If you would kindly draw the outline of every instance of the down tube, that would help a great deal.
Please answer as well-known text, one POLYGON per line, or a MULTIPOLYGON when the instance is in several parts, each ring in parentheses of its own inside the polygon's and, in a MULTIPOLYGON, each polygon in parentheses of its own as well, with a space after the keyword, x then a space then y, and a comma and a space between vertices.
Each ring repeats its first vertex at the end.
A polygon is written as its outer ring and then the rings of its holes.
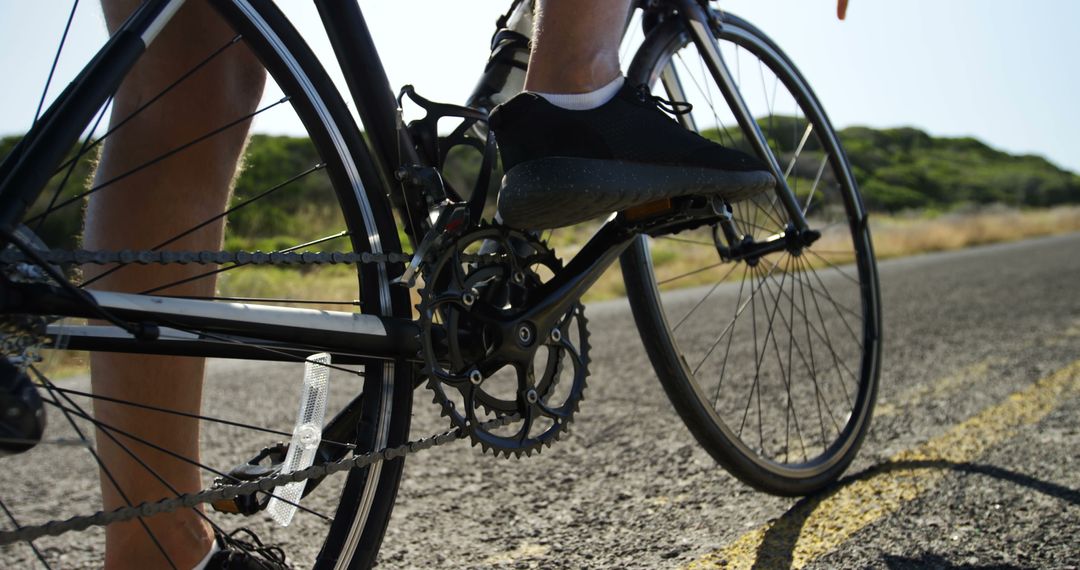
POLYGON ((792 191, 788 186, 779 163, 767 143, 765 137, 734 82, 720 52, 719 47, 710 27, 710 18, 696 0, 679 0, 679 5, 687 28, 692 39, 717 82, 726 100, 743 131, 759 157, 766 161, 778 183, 776 191, 790 219, 799 231, 806 231, 809 227, 792 191))

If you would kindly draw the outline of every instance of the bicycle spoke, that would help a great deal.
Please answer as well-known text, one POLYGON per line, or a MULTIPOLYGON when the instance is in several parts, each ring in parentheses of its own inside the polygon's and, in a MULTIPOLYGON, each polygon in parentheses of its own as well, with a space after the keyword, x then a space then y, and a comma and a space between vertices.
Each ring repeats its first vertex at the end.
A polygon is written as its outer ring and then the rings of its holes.
POLYGON ((700 245, 708 247, 716 247, 716 243, 705 242, 687 239, 683 238, 679 238, 672 236, 661 236, 657 239, 661 239, 683 243, 691 244, 700 245))
MULTIPOLYGON (((77 157, 82 156, 90 146, 93 132, 95 132, 106 114, 112 99, 110 97, 99 113, 92 127, 84 140, 76 158, 69 161, 69 165, 65 171, 64 176, 51 197, 46 210, 52 209, 61 195, 66 186, 78 163, 77 157)), ((38 220, 35 228, 35 232, 41 232, 47 217, 47 215, 38 220)))
POLYGON ((820 165, 816 174, 815 179, 810 192, 802 209, 802 212, 805 217, 809 209, 823 175, 825 169, 829 162, 830 155, 826 153, 823 157, 820 165))
MULTIPOLYGON (((785 383, 786 398, 785 411, 785 438, 784 451, 785 463, 789 462, 790 446, 790 418, 789 413, 795 416, 797 427, 797 414, 795 414, 793 408, 791 388, 792 380, 791 376, 794 339, 794 333, 788 328, 787 364, 786 369, 788 373, 785 383)), ((794 322, 794 303, 789 303, 789 309, 788 322, 794 322)), ((805 442, 800 442, 804 452, 804 462, 805 460, 805 442)))
POLYGON ((780 230, 787 225, 781 221, 783 218, 782 214, 776 210, 775 203, 775 192, 773 192, 774 201, 769 203, 768 208, 761 206, 762 194, 757 195, 748 200, 748 209, 751 204, 757 207, 754 213, 759 213, 763 215, 780 230))
MULTIPOLYGON (((755 361, 757 361, 758 349, 757 321, 756 312, 756 294, 763 284, 763 281, 759 281, 749 300, 751 301, 751 313, 750 318, 755 361)), ((737 435, 741 440, 743 431, 760 377, 759 369, 755 368, 754 380, 750 387, 750 389, 737 432, 737 435)), ((752 275, 751 284, 757 276, 756 271, 751 270, 752 275)))
MULTIPOLYGON (((738 318, 754 298, 760 288, 760 284, 750 293, 750 297, 736 310, 735 316, 716 339, 699 363, 694 367, 693 372, 696 376, 701 367, 726 335, 732 331, 738 318)), ((744 272, 744 280, 746 275, 744 272)))
MULTIPOLYGON (((234 483, 240 483, 240 480, 226 473, 194 460, 142 438, 128 431, 108 425, 94 418, 88 414, 66 407, 56 401, 44 400, 60 409, 65 415, 72 414, 89 422, 99 429, 121 435, 169 456, 215 475, 229 480, 234 483)), ((328 522, 332 522, 333 518, 278 496, 270 491, 261 491, 286 503, 318 517, 328 522)))
MULTIPOLYGON (((1 498, 0 501, 0 510, 2 510, 15 528, 17 530, 21 530, 22 526, 17 520, 15 516, 10 511, 1 498)), ((28 541, 27 543, 35 555, 36 557, 47 570, 51 568, 43 555, 32 541, 28 541)))
MULTIPOLYGON (((763 311, 768 314, 767 327, 761 353, 757 356, 757 360, 755 364, 755 385, 757 386, 758 402, 758 424, 761 449, 765 449, 763 434, 763 421, 761 397, 761 383, 760 378, 762 365, 765 359, 769 341, 771 340, 778 351, 774 327, 776 314, 779 311, 780 303, 775 303, 770 313, 766 300, 762 295, 761 300, 763 311)), ((787 277, 787 272, 784 272, 781 279, 781 289, 787 277)), ((755 273, 763 273, 764 270, 755 267, 755 273)), ((766 277, 758 275, 764 285, 766 277)), ((789 257, 785 256, 785 264, 789 264, 789 257)))
POLYGON ((676 54, 676 57, 679 59, 698 92, 709 101, 710 110, 716 123, 716 127, 720 134, 727 134, 731 146, 735 146, 734 139, 726 125, 720 118, 716 111, 714 106, 711 101, 711 95, 706 94, 707 90, 702 88, 701 83, 695 78, 693 73, 689 72, 689 68, 682 59, 681 54, 676 54))
MULTIPOLYGON (((221 219, 250 205, 308 176, 325 168, 325 163, 319 163, 255 195, 227 209, 223 212, 204 221, 160 243, 152 248, 154 252, 183 238, 217 220, 221 219)), ((325 241, 346 235, 346 231, 322 239, 325 241)), ((316 241, 296 247, 318 243, 320 241, 316 241)))
POLYGON ((707 300, 735 269, 738 265, 733 263, 731 269, 712 286, 709 290, 676 324, 672 329, 672 332, 677 331, 680 326, 707 300))
POLYGON ((837 311, 838 315, 850 334, 859 346, 862 346, 861 341, 841 312, 841 309, 861 319, 861 315, 837 302, 831 295, 827 293, 827 287, 812 264, 806 264, 810 272, 822 287, 820 293, 827 298, 837 311))
MULTIPOLYGON (((826 343, 826 345, 835 356, 835 351, 832 343, 827 336, 820 332, 811 323, 810 329, 821 339, 826 343)), ((809 323, 810 317, 800 311, 800 315, 809 323)), ((857 376, 849 369, 847 369, 845 364, 845 368, 850 375, 854 378, 857 376)), ((793 278, 801 280, 797 273, 793 274, 793 278)), ((825 327, 824 321, 822 318, 822 326, 825 327)), ((861 343, 857 343, 861 349, 861 343)), ((797 306, 795 310, 799 310, 797 306)), ((813 294, 813 289, 811 289, 811 290, 813 294)), ((786 292, 782 293, 786 295, 786 292)), ((774 283, 775 279, 773 279, 774 283)))
POLYGON ((34 446, 37 445, 51 445, 63 447, 85 447, 87 444, 81 440, 73 439, 42 440, 21 438, 0 437, 0 442, 9 444, 28 445, 34 446))
MULTIPOLYGON (((799 428, 797 415, 792 407, 791 392, 791 346, 792 338, 790 325, 788 325, 788 366, 784 366, 779 344, 776 334, 770 322, 770 331, 773 345, 777 360, 777 365, 780 370, 780 377, 784 383, 785 392, 787 396, 787 402, 785 406, 785 424, 788 423, 790 417, 794 416, 796 429, 801 441, 801 429, 799 428)), ((766 286, 774 303, 774 312, 779 312, 783 319, 783 313, 779 310, 782 305, 777 297, 772 294, 770 287, 766 286)), ((785 455, 788 449, 789 427, 785 425, 785 455)), ((785 273, 790 266, 790 257, 785 262, 785 273)), ((767 335, 765 349, 767 352, 767 346, 769 339, 767 335)), ((763 298, 763 306, 767 306, 763 298)), ((803 442, 801 447, 806 448, 803 442)))
POLYGON ((780 228, 769 228, 753 222, 749 221, 749 215, 742 219, 735 218, 746 226, 744 230, 748 235, 752 233, 749 229, 757 229, 764 233, 771 234, 776 233, 782 229, 782 225, 780 228))
MULTIPOLYGON (((87 451, 91 454, 101 471, 107 478, 128 507, 134 506, 127 494, 121 487, 109 468, 105 465, 96 451, 90 444, 88 439, 75 422, 70 411, 51 399, 43 398, 44 402, 52 404, 60 409, 71 428, 75 431, 79 438, 85 442, 87 451)), ((155 546, 161 553, 170 567, 176 570, 176 566, 155 535, 142 517, 136 519, 148 535, 155 546)), ((35 367, 30 368, 46 388, 50 383, 35 367)))
MULTIPOLYGON (((809 352, 811 370, 810 375, 814 385, 815 398, 818 408, 819 421, 822 433, 822 447, 827 449, 829 442, 825 433, 824 422, 821 412, 821 404, 825 403, 827 413, 839 437, 841 429, 829 405, 828 399, 818 382, 817 363, 814 351, 814 344, 810 335, 810 324, 806 298, 806 292, 802 280, 798 280, 799 285, 803 319, 807 341, 807 348, 809 352)), ((835 359, 835 351, 828 340, 826 344, 835 359)), ((823 329, 827 330, 824 322, 822 322, 823 329)), ((796 265, 799 266, 801 262, 797 260, 796 265)))
MULTIPOLYGON (((236 205, 168 239, 151 248, 150 251, 157 251, 191 234, 196 231, 245 207, 325 167, 324 163, 320 163, 236 205)), ((79 285, 84 288, 124 267, 131 265, 130 263, 121 263, 79 285)), ((333 237, 340 237, 340 234, 333 237)))
MULTIPOLYGON (((838 312, 842 311, 860 320, 863 318, 861 313, 835 300, 829 292, 827 286, 816 273, 814 266, 808 262, 803 262, 802 267, 804 266, 806 275, 813 274, 819 283, 820 288, 816 287, 811 282, 807 282, 806 286, 810 289, 820 294, 830 301, 830 302, 838 312)), ((854 336, 854 333, 849 326, 849 330, 854 336)), ((855 335, 856 342, 859 342, 857 335, 855 335)))
POLYGON ((838 273, 850 281, 858 285, 860 284, 859 280, 845 272, 839 267, 827 259, 823 257, 811 249, 808 248, 804 250, 816 257, 838 273))
POLYGON ((73 4, 64 28, 59 45, 53 59, 47 79, 44 87, 31 125, 31 129, 35 126, 40 117, 42 110, 62 52, 72 24, 79 2, 79 0, 75 0, 73 4))
POLYGON ((358 370, 354 370, 340 366, 317 361, 295 355, 285 351, 262 345, 246 342, 217 335, 208 332, 186 327, 163 319, 162 324, 174 329, 193 334, 198 334, 204 337, 221 342, 231 344, 254 348, 264 352, 278 356, 284 356, 290 359, 290 361, 300 363, 308 363, 351 374, 359 377, 363 377, 364 373, 358 370))
POLYGON ((139 114, 171 91, 199 70, 206 66, 228 48, 241 40, 242 36, 236 35, 228 42, 216 50, 167 86, 160 92, 142 104, 126 117, 113 126, 81 153, 59 167, 57 173, 82 157, 87 152, 94 149, 110 136, 139 114))
POLYGON ((790 160, 784 174, 785 179, 789 178, 799 159, 812 132, 812 123, 808 123, 806 128, 795 151, 793 156, 790 160))
MULTIPOLYGON (((282 436, 287 438, 292 436, 292 433, 219 418, 173 410, 150 405, 133 402, 56 386, 55 390, 63 394, 71 394, 94 399, 161 413, 199 420, 282 436)), ((353 449, 355 445, 323 439, 320 442, 353 449)))
POLYGON ((183 151, 195 145, 205 141, 231 128, 244 123, 265 112, 288 101, 288 96, 220 127, 206 134, 189 141, 106 181, 92 187, 29 219, 27 223, 35 222, 42 217, 71 204, 80 202, 85 198, 102 190, 121 180, 125 179, 141 171, 183 151))
POLYGON ((244 297, 218 296, 196 296, 174 295, 160 295, 161 297, 177 299, 234 302, 257 303, 275 303, 294 304, 359 306, 360 302, 357 300, 346 301, 334 300, 307 300, 284 298, 244 297))
MULTIPOLYGON (((121 442, 109 431, 101 428, 101 433, 107 437, 129 457, 166 488, 176 497, 180 497, 181 493, 170 483, 144 461, 126 445, 121 442)), ((224 533, 223 529, 219 526, 197 507, 192 507, 193 512, 212 527, 217 533, 224 533)), ((84 417, 90 416, 85 410, 65 394, 61 393, 67 403, 80 415, 84 417)), ((60 406, 54 394, 61 390, 51 382, 46 385, 53 399, 50 403, 60 406)), ((38 373, 39 378, 45 378, 38 373)))
POLYGON ((670 278, 664 280, 657 283, 657 286, 663 285, 668 283, 712 269, 726 263, 722 261, 717 263, 710 265, 670 278))
MULTIPOLYGON (((848 408, 852 408, 853 404, 846 384, 841 373, 839 358, 832 349, 832 344, 828 329, 825 325, 825 320, 823 315, 814 290, 810 288, 811 297, 826 337, 826 344, 829 346, 837 376, 837 383, 841 386, 848 408)), ((854 379, 854 374, 849 371, 854 379)))
MULTIPOLYGON (((792 295, 788 295, 781 282, 778 286, 779 293, 773 293, 772 286, 765 286, 777 307, 783 306, 780 294, 787 296, 788 302, 788 311, 792 313, 791 318, 785 317, 783 312, 779 312, 781 320, 788 331, 788 360, 786 382, 787 394, 791 395, 792 372, 794 368, 792 361, 792 348, 798 354, 800 360, 806 369, 816 389, 816 369, 811 356, 811 361, 807 362, 806 354, 801 348, 794 332, 794 312, 797 308, 795 299, 792 295)), ((808 460, 805 440, 802 436, 801 427, 798 422, 798 415, 792 404, 791 411, 795 423, 795 427, 804 461, 808 460)), ((788 258, 785 263, 785 275, 791 271, 792 258, 788 258)), ((793 278, 791 287, 794 292, 795 281, 793 278)), ((771 281, 775 283, 775 277, 770 277, 771 281)), ((828 446, 823 440, 823 448, 828 446)), ((778 346, 778 365, 780 359, 778 346)), ((819 416, 822 414, 819 406, 819 416)), ((819 417, 820 423, 824 421, 819 417)), ((831 410, 825 409, 831 414, 831 410)), ((783 364, 781 368, 783 373, 783 364)))
MULTIPOLYGON (((719 410, 719 401, 722 388, 730 355, 730 351, 735 334, 729 334, 720 370, 719 377, 712 404, 714 410, 719 410)), ((738 295, 735 306, 737 310, 742 300, 742 295, 746 281, 746 277, 749 271, 749 267, 743 264, 743 275, 741 281, 738 295)), ((732 321, 732 328, 738 317, 737 312, 732 321)), ((705 358, 708 359, 708 353, 705 358)), ((695 369, 695 377, 697 373, 695 369)))

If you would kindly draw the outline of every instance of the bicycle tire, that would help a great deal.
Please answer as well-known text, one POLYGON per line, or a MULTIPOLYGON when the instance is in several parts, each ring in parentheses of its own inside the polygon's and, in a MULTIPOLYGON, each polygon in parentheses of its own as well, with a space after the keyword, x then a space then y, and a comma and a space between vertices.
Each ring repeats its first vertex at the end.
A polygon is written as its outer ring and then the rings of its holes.
MULTIPOLYGON (((753 25, 729 13, 713 12, 718 24, 712 32, 726 58, 735 56, 740 87, 757 90, 758 76, 741 82, 743 69, 760 74, 759 106, 769 115, 754 114, 780 164, 788 164, 786 175, 802 201, 812 228, 824 222, 839 225, 846 238, 829 234, 797 256, 785 251, 765 257, 755 267, 743 262, 723 262, 714 250, 696 272, 683 269, 662 275, 664 260, 689 258, 695 243, 715 248, 719 239, 671 236, 682 250, 663 249, 664 241, 642 237, 620 258, 626 289, 643 344, 671 402, 695 438, 728 471, 755 489, 787 497, 814 493, 837 479, 853 460, 870 425, 878 383, 881 342, 880 298, 874 254, 862 200, 840 141, 808 83, 778 46, 753 25), (737 300, 729 322, 726 313, 708 334, 682 330, 716 293, 737 300), (661 286, 696 280, 707 275, 713 276, 707 292, 661 294, 661 286), (793 140, 782 137, 793 117, 775 113, 789 101, 795 106, 793 140), (801 429, 796 401, 809 404, 801 429), (819 253, 830 242, 843 244, 846 249, 819 253), (803 432, 813 430, 815 438, 820 423, 821 437, 806 443, 803 432), (741 284, 723 285, 741 269, 741 284), (814 184, 806 194, 807 179, 813 179, 813 166, 818 166, 814 184), (816 340, 829 350, 814 354, 816 340), (854 280, 855 285, 837 283, 843 276, 854 280), (803 177, 810 156, 815 157, 808 175, 803 177), (837 415, 828 409, 832 402, 839 408, 837 415)), ((649 32, 627 75, 633 82, 664 85, 670 99, 700 99, 693 104, 710 107, 718 127, 713 134, 723 142, 753 153, 736 127, 727 128, 714 104, 713 77, 706 70, 681 19, 668 19, 649 32), (661 81, 665 69, 675 69, 678 80, 661 81), (696 82, 694 68, 702 70, 702 81, 696 82)), ((767 196, 733 205, 736 225, 759 240, 784 233, 788 215, 767 196)))
MULTIPOLYGON (((255 54, 283 92, 305 128, 322 162, 348 232, 347 240, 354 251, 375 254, 401 251, 398 233, 385 192, 361 134, 339 93, 311 50, 273 2, 262 0, 219 0, 213 6, 255 54)), ((313 564, 315 568, 359 568, 373 565, 392 511, 404 464, 401 458, 350 472, 342 485, 332 519, 313 564)), ((362 412, 352 440, 356 453, 400 445, 408 439, 414 381, 411 368, 383 360, 364 365, 362 412)), ((378 315, 412 318, 407 292, 389 286, 402 268, 384 265, 359 264, 354 282, 359 285, 359 311, 378 315)), ((250 394, 236 400, 258 405, 258 396, 250 394)), ((237 463, 249 457, 236 457, 237 463)))

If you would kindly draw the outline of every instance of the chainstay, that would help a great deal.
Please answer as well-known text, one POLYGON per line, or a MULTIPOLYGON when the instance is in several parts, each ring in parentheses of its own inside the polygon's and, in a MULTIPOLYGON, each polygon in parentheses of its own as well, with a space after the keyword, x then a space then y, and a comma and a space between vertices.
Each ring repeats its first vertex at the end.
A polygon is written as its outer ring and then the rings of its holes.
MULTIPOLYGON (((400 446, 379 450, 290 473, 276 475, 233 485, 224 485, 198 492, 97 513, 52 521, 39 525, 24 526, 12 531, 0 531, 0 545, 33 540, 46 536, 58 536, 68 532, 165 513, 259 492, 265 492, 289 483, 305 481, 398 458, 467 437, 466 430, 455 428, 450 431, 409 442, 400 446)), ((162 264, 309 265, 344 264, 398 264, 410 262, 412 255, 405 253, 380 254, 347 252, 154 251, 148 250, 92 251, 81 250, 46 250, 37 252, 44 262, 55 265, 162 264)), ((8 248, 0 252, 0 264, 36 263, 17 250, 8 248)), ((481 424, 485 429, 503 426, 518 419, 516 413, 481 424)), ((500 254, 462 255, 462 261, 473 262, 489 258, 499 258, 500 254)))
MULTIPOLYGON (((181 494, 174 498, 142 503, 109 511, 100 511, 92 515, 75 516, 65 520, 55 520, 40 525, 24 526, 12 531, 0 531, 0 545, 33 540, 46 536, 58 536, 67 532, 84 530, 92 526, 104 526, 109 524, 178 510, 260 492, 266 492, 289 483, 300 482, 358 468, 364 468, 380 462, 399 458, 467 437, 466 430, 455 428, 448 431, 397 446, 356 456, 290 473, 271 476, 235 485, 225 485, 190 494, 181 494)), ((483 423, 485 429, 503 426, 519 419, 516 413, 483 423)))

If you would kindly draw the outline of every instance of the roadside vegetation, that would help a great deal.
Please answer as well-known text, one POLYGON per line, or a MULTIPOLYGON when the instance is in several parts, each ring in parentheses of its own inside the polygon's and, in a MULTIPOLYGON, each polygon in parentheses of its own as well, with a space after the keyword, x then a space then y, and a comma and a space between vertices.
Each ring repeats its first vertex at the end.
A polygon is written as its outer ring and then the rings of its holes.
MULTIPOLYGON (((840 132, 870 213, 875 250, 881 259, 1080 230, 1080 175, 1061 169, 1039 156, 1007 154, 970 138, 937 138, 913 128, 881 129, 853 127, 840 132)), ((242 206, 228 215, 229 231, 225 249, 275 251, 314 241, 308 249, 328 251, 348 248, 347 238, 325 239, 345 229, 329 180, 309 140, 293 137, 254 135, 251 140, 243 169, 237 179, 231 206, 242 206)), ((317 268, 300 274, 290 269, 255 267, 225 272, 219 282, 223 296, 355 299, 356 279, 347 267, 317 268)), ((51 246, 74 247, 83 209, 76 202, 52 214, 39 232, 51 246)), ((84 191, 91 176, 95 153, 89 153, 53 179, 54 188, 66 179, 58 204, 84 191)), ((702 266, 699 256, 716 255, 704 247, 694 254, 670 241, 653 248, 655 265, 676 271, 682 266, 702 266)), ((587 224, 555 233, 551 245, 566 259, 588 237, 595 226, 587 224)), ((590 294, 590 298, 611 298, 624 292, 617 270, 612 270, 590 294)), ((477 156, 465 156, 447 167, 447 179, 461 187, 477 156)), ((0 157, 7 155, 18 141, 18 137, 0 138, 0 157)), ((705 133, 719 140, 738 139, 738 133, 705 133)), ((52 192, 45 193, 35 208, 39 212, 47 208, 52 192)), ((680 285, 695 286, 695 279, 685 279, 680 285)))

